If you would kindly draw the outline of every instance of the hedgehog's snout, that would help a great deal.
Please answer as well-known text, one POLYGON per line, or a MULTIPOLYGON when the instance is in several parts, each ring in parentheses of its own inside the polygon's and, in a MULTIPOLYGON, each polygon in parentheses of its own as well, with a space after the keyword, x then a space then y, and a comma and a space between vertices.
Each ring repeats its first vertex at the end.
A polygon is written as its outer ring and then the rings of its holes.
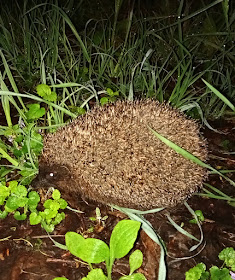
MULTIPOLYGON (((55 187, 55 188, 57 187, 55 181, 55 179, 44 175, 39 172, 35 179, 33 180, 31 184, 33 188, 37 189, 38 188, 44 188, 55 187)), ((51 176, 53 176, 53 173, 51 173, 51 176)))
POLYGON ((38 188, 42 187, 47 188, 52 187, 57 188, 64 184, 62 183, 64 182, 68 182, 68 179, 71 177, 68 168, 64 166, 55 165, 51 166, 41 164, 39 170, 37 177, 33 180, 32 185, 34 188, 38 188))

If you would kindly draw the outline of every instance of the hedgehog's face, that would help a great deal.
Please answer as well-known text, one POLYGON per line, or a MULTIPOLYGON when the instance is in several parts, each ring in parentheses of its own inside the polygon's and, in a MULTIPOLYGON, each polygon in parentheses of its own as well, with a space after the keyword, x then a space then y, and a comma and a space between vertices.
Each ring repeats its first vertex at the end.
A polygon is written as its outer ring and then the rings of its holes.
POLYGON ((54 165, 47 165, 41 164, 39 168, 39 173, 37 177, 33 180, 32 184, 34 188, 44 187, 48 188, 50 187, 59 188, 64 186, 64 184, 68 184, 68 183, 71 179, 70 171, 69 170, 66 166, 54 165))

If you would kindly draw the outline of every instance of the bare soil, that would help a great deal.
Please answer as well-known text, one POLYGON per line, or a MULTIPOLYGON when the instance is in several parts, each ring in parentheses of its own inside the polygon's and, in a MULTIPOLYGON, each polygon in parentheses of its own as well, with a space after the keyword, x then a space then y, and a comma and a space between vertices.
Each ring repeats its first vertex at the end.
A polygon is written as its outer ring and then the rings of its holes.
MULTIPOLYGON (((201 209, 206 219, 202 224, 204 239, 203 243, 196 251, 190 252, 189 250, 196 242, 181 234, 168 222, 165 213, 170 214, 171 218, 180 225, 183 223, 183 228, 199 239, 200 233, 197 225, 188 223, 192 216, 183 204, 179 205, 173 209, 168 209, 156 214, 145 215, 165 243, 168 252, 166 259, 168 272, 167 280, 184 279, 184 273, 198 262, 203 262, 209 267, 213 265, 222 265, 217 256, 224 247, 235 247, 235 208, 224 201, 205 198, 195 195, 188 200, 188 204, 195 210, 201 209)), ((39 226, 30 226, 28 221, 23 222, 15 220, 10 216, 0 222, 0 280, 51 280, 55 277, 64 276, 71 280, 78 280, 87 275, 89 269, 88 265, 77 259, 68 252, 54 246, 46 232, 39 226)), ((112 230, 119 220, 127 217, 118 211, 112 211, 109 207, 84 200, 80 198, 76 198, 64 193, 62 197, 66 199, 72 207, 85 212, 81 214, 66 210, 66 219, 58 226, 51 236, 56 241, 64 244, 64 234, 68 231, 75 231, 89 237, 99 238, 108 243, 112 230), (100 208, 102 216, 109 216, 104 224, 88 219, 95 216, 96 206, 100 208), (92 226, 94 231, 89 232, 92 226)), ((221 135, 205 128, 204 135, 208 139, 209 155, 208 163, 217 168, 226 169, 235 169, 235 155, 230 153, 235 151, 235 136, 234 121, 222 121, 211 124, 223 133, 221 135)), ((153 280, 157 279, 159 248, 142 230, 133 250, 138 248, 144 253, 144 262, 139 271, 145 274, 147 280, 153 280)), ((235 196, 235 189, 223 179, 216 175, 210 175, 207 182, 231 196, 235 196)), ((119 279, 123 275, 129 274, 128 256, 115 262, 113 269, 113 280, 119 279)), ((231 179, 235 179, 234 173, 227 174, 231 179)), ((43 197, 47 191, 41 190, 43 197)), ((99 266, 105 269, 104 265, 99 266)))

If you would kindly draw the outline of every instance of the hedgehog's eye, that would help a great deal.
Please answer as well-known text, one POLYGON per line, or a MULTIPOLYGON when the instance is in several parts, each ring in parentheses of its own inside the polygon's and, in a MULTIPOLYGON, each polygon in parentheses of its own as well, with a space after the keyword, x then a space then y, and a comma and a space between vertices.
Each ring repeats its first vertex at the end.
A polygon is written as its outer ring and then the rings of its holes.
POLYGON ((54 172, 50 171, 52 172, 48 172, 46 173, 46 177, 48 180, 55 179, 57 176, 57 172, 54 172))

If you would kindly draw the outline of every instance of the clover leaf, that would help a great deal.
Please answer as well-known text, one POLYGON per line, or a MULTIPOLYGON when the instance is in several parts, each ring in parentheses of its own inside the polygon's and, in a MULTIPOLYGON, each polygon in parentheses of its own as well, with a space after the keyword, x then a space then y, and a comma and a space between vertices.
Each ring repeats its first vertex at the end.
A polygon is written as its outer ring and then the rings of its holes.
POLYGON ((35 191, 30 191, 28 195, 28 205, 31 206, 36 206, 36 208, 40 200, 40 198, 39 194, 35 191))
POLYGON ((8 213, 6 210, 2 211, 0 209, 0 219, 5 219, 7 217, 8 213))
POLYGON ((231 277, 228 269, 227 268, 223 268, 221 269, 216 266, 213 266, 210 268, 211 280, 231 280, 231 277))
POLYGON ((27 217, 28 216, 24 213, 22 214, 18 211, 17 210, 14 214, 14 218, 17 220, 25 220, 27 217))
POLYGON ((55 200, 56 200, 60 199, 61 195, 59 190, 57 189, 55 189, 52 194, 52 198, 55 200))
POLYGON ((188 270, 185 274, 185 280, 193 280, 208 279, 209 275, 209 272, 206 272, 206 265, 204 263, 200 263, 198 264, 192 268, 188 270), (208 278, 205 278, 206 276, 208 278), (204 278, 202 278, 203 276, 204 278))
POLYGON ((220 260, 224 261, 227 267, 231 267, 231 270, 235 271, 235 251, 232 247, 228 247, 224 249, 220 252, 219 257, 220 260))
POLYGON ((65 210, 68 204, 66 201, 67 200, 65 200, 61 198, 60 199, 56 201, 58 202, 60 206, 60 210, 61 208, 63 210, 64 208, 65 210))
POLYGON ((36 225, 40 223, 42 219, 42 217, 35 212, 34 212, 32 213, 31 213, 29 217, 30 219, 30 224, 32 225, 36 225))

